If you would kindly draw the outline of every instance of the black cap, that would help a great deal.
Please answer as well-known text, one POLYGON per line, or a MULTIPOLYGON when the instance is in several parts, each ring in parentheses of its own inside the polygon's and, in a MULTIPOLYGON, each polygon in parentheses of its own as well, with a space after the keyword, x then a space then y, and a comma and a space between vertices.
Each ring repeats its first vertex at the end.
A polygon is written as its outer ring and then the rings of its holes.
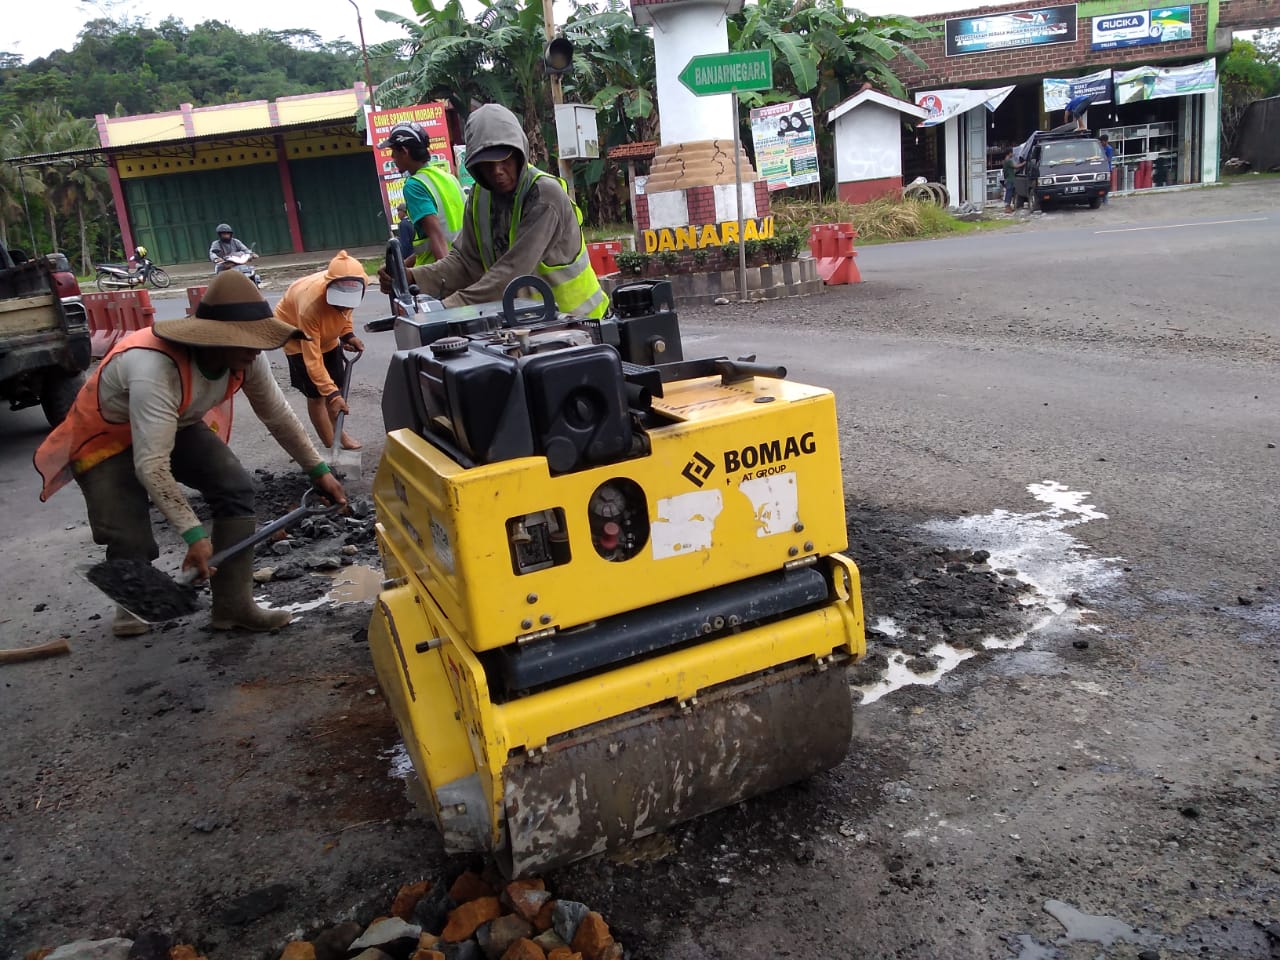
POLYGON ((414 121, 406 121, 395 124, 391 129, 387 138, 379 144, 379 149, 387 149, 397 146, 410 146, 416 144, 424 148, 429 148, 429 138, 422 125, 414 121))

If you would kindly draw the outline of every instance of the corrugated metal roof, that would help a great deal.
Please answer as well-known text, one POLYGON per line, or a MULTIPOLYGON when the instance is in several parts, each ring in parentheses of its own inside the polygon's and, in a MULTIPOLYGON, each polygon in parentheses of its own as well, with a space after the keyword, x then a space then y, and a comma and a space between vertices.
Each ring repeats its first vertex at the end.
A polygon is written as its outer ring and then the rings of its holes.
POLYGON ((6 158, 5 162, 18 166, 27 166, 61 160, 73 160, 81 158, 95 158, 102 163, 110 156, 150 153, 163 148, 173 149, 196 143, 231 143, 303 130, 336 128, 355 130, 355 117, 348 122, 337 120, 322 120, 274 126, 224 133, 200 135, 126 144, 6 158))

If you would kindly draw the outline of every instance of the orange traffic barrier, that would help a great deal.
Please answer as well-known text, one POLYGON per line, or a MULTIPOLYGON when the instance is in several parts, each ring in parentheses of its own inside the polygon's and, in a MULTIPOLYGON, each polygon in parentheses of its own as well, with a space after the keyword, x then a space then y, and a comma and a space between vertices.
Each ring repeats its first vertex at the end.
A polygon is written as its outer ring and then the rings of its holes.
POLYGON ((155 313, 147 289, 99 293, 85 293, 82 298, 86 309, 91 337, 93 358, 101 358, 123 337, 131 332, 151 326, 155 313))
POLYGON ((615 257, 622 249, 621 241, 603 241, 587 245, 589 258, 593 271, 600 276, 619 272, 615 257))
POLYGON ((854 241, 857 235, 851 223, 810 225, 809 245, 811 253, 817 262, 817 271, 827 285, 836 285, 862 282, 855 261, 854 241))
POLYGON ((194 286, 186 289, 188 303, 187 316, 193 316, 198 305, 207 289, 207 286, 194 286))

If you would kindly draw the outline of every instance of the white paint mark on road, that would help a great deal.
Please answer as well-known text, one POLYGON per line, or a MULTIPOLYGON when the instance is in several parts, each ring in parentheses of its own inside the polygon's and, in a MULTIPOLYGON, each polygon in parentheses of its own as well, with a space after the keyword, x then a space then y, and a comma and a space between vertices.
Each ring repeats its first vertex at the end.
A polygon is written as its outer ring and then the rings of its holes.
POLYGON ((1090 557, 1087 547, 1068 532, 1070 528, 1108 517, 1087 501, 1088 491, 1073 491, 1057 481, 1047 480, 1027 487, 1029 494, 1048 506, 1046 510, 1025 514, 999 509, 987 515, 926 522, 923 527, 951 547, 982 548, 990 552, 989 564, 993 569, 1016 568, 1018 578, 1033 585, 1038 595, 1032 599, 1045 603, 1054 614, 1061 615, 1066 612, 1071 595, 1109 585, 1122 575, 1116 566, 1122 557, 1090 557))
MULTIPOLYGON (((1031 585, 1035 590, 1023 603, 1043 605, 1050 612, 1028 626, 1027 630, 1010 637, 989 636, 981 642, 984 649, 1014 649, 1023 645, 1030 636, 1053 626, 1077 622, 1083 609, 1070 603, 1071 595, 1097 590, 1120 578, 1119 557, 1100 558, 1089 555, 1088 548, 1066 530, 1091 521, 1107 519, 1107 515, 1088 502, 1089 491, 1074 491, 1057 481, 1047 480, 1027 486, 1026 490, 1047 509, 1026 514, 1000 509, 986 515, 929 521, 921 526, 951 549, 983 549, 991 553, 987 563, 995 570, 1013 568, 1017 578, 1031 585)), ((939 662, 934 670, 917 674, 906 666, 908 658, 899 652, 890 656, 888 667, 875 683, 860 687, 863 704, 872 703, 904 685, 933 683, 975 653, 939 642, 925 653, 939 662)), ((903 634, 893 619, 881 616, 871 627, 890 638, 903 634)))
POLYGON ((389 777, 395 779, 406 780, 415 772, 406 748, 402 742, 397 742, 394 746, 382 752, 379 757, 388 761, 389 767, 389 777))
POLYGON ((1262 222, 1270 219, 1266 217, 1254 217, 1214 221, 1194 222, 1165 225, 1160 225, 1124 228, 1115 228, 1095 231, 1096 235, 1173 229, 1214 225, 1223 225, 1237 223, 1262 222))

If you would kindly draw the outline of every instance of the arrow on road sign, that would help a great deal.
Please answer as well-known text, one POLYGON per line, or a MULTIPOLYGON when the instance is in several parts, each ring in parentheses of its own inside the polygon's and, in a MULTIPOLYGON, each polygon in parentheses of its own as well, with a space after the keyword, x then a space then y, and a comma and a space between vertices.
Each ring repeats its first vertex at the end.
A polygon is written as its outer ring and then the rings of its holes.
POLYGON ((752 50, 694 56, 678 75, 678 79, 696 96, 706 96, 771 89, 773 85, 771 53, 765 50, 752 50))

